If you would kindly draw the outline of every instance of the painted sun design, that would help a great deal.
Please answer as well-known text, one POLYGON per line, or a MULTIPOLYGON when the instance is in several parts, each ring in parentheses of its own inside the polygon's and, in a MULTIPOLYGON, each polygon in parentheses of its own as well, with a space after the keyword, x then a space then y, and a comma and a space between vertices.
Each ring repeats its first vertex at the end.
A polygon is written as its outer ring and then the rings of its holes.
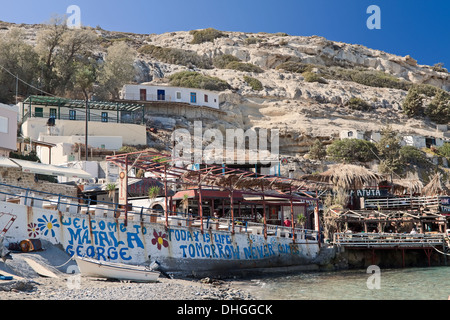
POLYGON ((159 232, 159 235, 158 233, 155 229, 153 233, 154 238, 152 239, 152 243, 153 245, 157 245, 158 250, 161 250, 161 247, 168 247, 168 242, 166 239, 167 235, 165 234, 162 235, 162 232, 159 232))
POLYGON ((46 236, 50 233, 53 238, 55 234, 54 228, 59 228, 60 226, 56 217, 55 219, 52 214, 48 219, 47 216, 43 215, 43 218, 39 218, 38 221, 38 225, 39 229, 43 232, 44 236, 46 236))

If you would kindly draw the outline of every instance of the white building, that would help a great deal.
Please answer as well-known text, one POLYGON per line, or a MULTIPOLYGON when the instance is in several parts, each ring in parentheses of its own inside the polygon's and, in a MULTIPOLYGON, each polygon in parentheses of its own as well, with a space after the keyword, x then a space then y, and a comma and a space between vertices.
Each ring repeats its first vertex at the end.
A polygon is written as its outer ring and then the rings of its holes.
MULTIPOLYGON (((40 135, 43 134, 54 136, 85 136, 86 132, 86 112, 85 105, 83 101, 52 97, 30 96, 24 102, 19 104, 19 112, 22 123, 22 132, 24 137, 28 137, 34 140, 38 140, 40 135)), ((146 125, 143 122, 143 115, 144 109, 143 105, 126 103, 94 101, 90 101, 87 115, 88 131, 88 145, 92 145, 91 140, 95 140, 94 136, 104 137, 121 136, 123 144, 132 145, 146 145, 147 141, 146 125)))
POLYGON ((366 131, 362 131, 354 129, 350 129, 346 130, 342 130, 340 133, 340 139, 360 139, 369 141, 374 143, 379 142, 381 138, 381 134, 378 132, 366 131))
POLYGON ((214 91, 199 89, 175 87, 164 85, 159 85, 147 84, 128 84, 124 86, 121 92, 121 97, 123 100, 146 101, 161 101, 187 103, 198 106, 204 106, 216 109, 219 109, 219 93, 214 91))
POLYGON ((18 112, 16 107, 12 107, 4 104, 0 104, 0 156, 8 157, 10 152, 17 150, 17 128, 18 112))
POLYGON ((402 145, 414 146, 420 149, 421 148, 429 148, 433 146, 435 147, 439 147, 443 146, 444 142, 443 138, 430 137, 415 135, 408 135, 403 137, 402 145))
MULTIPOLYGON (((432 146, 439 147, 443 145, 445 141, 441 138, 437 137, 416 135, 401 135, 402 139, 401 143, 404 147, 405 145, 412 146, 419 148, 429 148, 432 146)), ((379 142, 381 138, 381 134, 378 132, 368 131, 364 131, 353 129, 346 130, 342 130, 340 133, 340 139, 357 139, 366 140, 374 143, 379 142)))
MULTIPOLYGON (((85 136, 50 136, 41 134, 39 137, 39 142, 49 143, 55 145, 49 149, 49 147, 37 145, 36 152, 42 163, 54 164, 58 165, 61 164, 65 164, 72 161, 79 161, 85 159, 81 154, 82 148, 78 147, 85 144, 85 136)), ((88 141, 90 149, 117 151, 123 146, 123 140, 122 136, 90 136, 88 141)), ((92 159, 92 154, 87 155, 92 159)))

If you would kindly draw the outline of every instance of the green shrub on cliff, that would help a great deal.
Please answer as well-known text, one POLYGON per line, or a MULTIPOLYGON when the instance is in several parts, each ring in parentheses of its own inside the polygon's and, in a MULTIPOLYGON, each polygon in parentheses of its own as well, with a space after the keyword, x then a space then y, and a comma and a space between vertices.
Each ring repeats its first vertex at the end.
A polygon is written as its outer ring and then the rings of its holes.
POLYGON ((263 88, 262 82, 257 79, 252 77, 246 76, 244 76, 244 80, 253 90, 258 91, 262 90, 263 88))
POLYGON ((213 62, 214 66, 218 68, 223 69, 227 68, 227 65, 232 62, 238 62, 242 61, 238 58, 230 54, 222 54, 224 55, 219 55, 213 58, 213 62))
POLYGON ((225 81, 216 77, 206 76, 201 74, 197 72, 189 71, 184 71, 173 74, 169 77, 170 85, 182 87, 203 89, 217 91, 223 91, 231 88, 231 86, 225 81))
POLYGON ((153 45, 145 45, 138 49, 138 52, 152 57, 162 62, 190 67, 194 67, 193 66, 204 69, 212 69, 212 60, 206 57, 203 57, 192 51, 180 49, 173 48, 161 47, 153 45))
POLYGON ((200 44, 206 42, 214 42, 215 39, 226 36, 226 34, 213 28, 206 28, 208 29, 198 30, 191 30, 189 34, 193 35, 193 40, 190 42, 193 44, 200 44))
POLYGON ((247 72, 260 73, 264 72, 264 70, 257 66, 251 63, 247 63, 235 61, 234 61, 227 64, 226 69, 232 69, 234 70, 247 72))

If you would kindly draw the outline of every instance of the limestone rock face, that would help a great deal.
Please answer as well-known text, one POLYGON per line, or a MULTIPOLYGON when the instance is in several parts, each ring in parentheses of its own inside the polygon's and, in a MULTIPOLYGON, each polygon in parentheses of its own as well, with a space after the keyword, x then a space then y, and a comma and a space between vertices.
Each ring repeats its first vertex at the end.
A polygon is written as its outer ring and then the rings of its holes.
MULTIPOLYGON (((351 70, 359 68, 383 72, 394 77, 413 83, 429 84, 446 90, 450 89, 449 73, 434 70, 433 67, 418 64, 412 53, 403 57, 358 45, 333 41, 317 36, 288 36, 281 34, 230 32, 222 32, 226 35, 211 42, 191 44, 193 37, 187 30, 160 34, 132 34, 95 29, 97 36, 105 41, 126 39, 127 43, 137 49, 145 45, 153 45, 168 48, 187 50, 209 59, 225 54, 233 55, 243 62, 255 64, 264 70, 261 74, 219 68, 201 69, 194 65, 189 66, 166 63, 144 54, 139 54, 135 62, 136 75, 135 83, 164 81, 172 74, 185 70, 191 70, 222 79, 228 82, 233 89, 222 93, 220 98, 222 114, 215 119, 195 119, 186 114, 180 121, 186 127, 195 120, 203 120, 205 128, 213 127, 222 130, 237 128, 247 129, 252 128, 276 129, 280 131, 280 153, 296 157, 303 157, 316 137, 326 142, 338 137, 340 132, 344 130, 379 131, 384 125, 390 125, 400 133, 440 137, 445 133, 436 131, 434 124, 422 119, 409 119, 402 112, 402 105, 407 90, 365 86, 355 82, 327 79, 325 83, 307 82, 302 74, 276 69, 278 65, 288 61, 294 61, 328 67, 339 67, 351 70), (368 109, 362 111, 351 109, 348 104, 351 98, 358 98, 367 103, 368 109), (262 83, 262 90, 256 91, 244 80, 244 76, 254 77, 262 83)), ((36 40, 36 33, 43 26, 37 25, 15 25, 1 22, 0 35, 14 26, 24 29, 29 42, 33 44, 36 40)), ((99 59, 104 59, 106 47, 99 45, 95 50, 99 59)))

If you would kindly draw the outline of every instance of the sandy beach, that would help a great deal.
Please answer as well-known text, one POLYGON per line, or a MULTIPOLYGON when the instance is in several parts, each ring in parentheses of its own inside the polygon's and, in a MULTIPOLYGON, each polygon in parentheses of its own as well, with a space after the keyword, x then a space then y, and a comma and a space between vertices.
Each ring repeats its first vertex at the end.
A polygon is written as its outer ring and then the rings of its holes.
POLYGON ((43 250, 29 253, 11 252, 9 258, 4 261, 0 260, 0 274, 7 277, 6 280, 0 280, 0 300, 250 300, 254 299, 250 294, 233 285, 233 281, 207 278, 200 279, 182 278, 167 278, 161 275, 157 282, 142 283, 85 277, 77 273, 71 273, 76 267, 76 263, 61 249, 48 243, 43 243, 43 250), (37 264, 42 269, 37 271, 32 266, 37 264), (42 271, 49 273, 43 275, 42 271), (30 260, 35 263, 30 264, 30 260))

